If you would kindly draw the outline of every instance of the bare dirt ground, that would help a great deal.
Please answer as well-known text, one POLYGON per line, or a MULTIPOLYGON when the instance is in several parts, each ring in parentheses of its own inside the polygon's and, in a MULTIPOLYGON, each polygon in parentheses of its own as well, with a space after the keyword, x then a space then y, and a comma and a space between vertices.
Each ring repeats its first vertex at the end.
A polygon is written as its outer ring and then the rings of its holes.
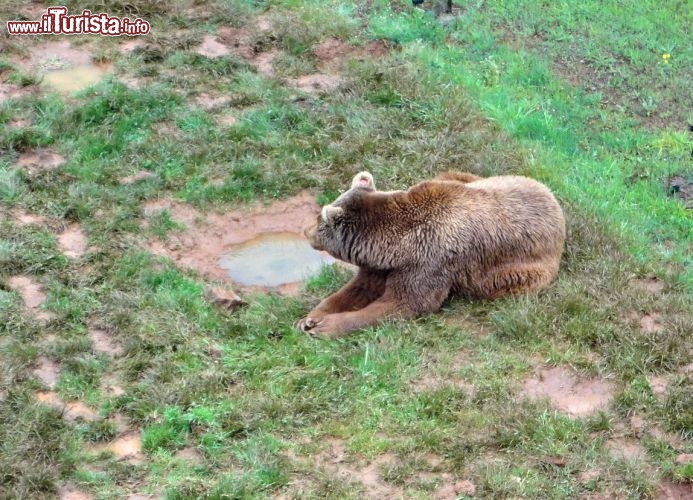
POLYGON ((23 168, 31 175, 36 175, 44 171, 53 169, 62 165, 65 161, 64 157, 52 150, 44 148, 38 148, 24 152, 20 155, 17 161, 17 165, 23 168))
MULTIPOLYGON (((332 437, 324 440, 323 450, 309 457, 299 456, 290 451, 289 458, 301 464, 301 468, 313 468, 352 484, 361 491, 363 498, 406 498, 405 487, 393 484, 385 479, 388 471, 399 464, 399 458, 394 453, 382 453, 372 459, 350 454, 347 450, 347 443, 341 439, 332 437)), ((432 471, 415 475, 408 480, 408 484, 420 481, 432 482, 437 485, 432 497, 439 500, 453 500, 463 495, 473 496, 477 488, 471 481, 454 477, 451 473, 439 471, 441 463, 440 457, 426 457, 432 471)), ((291 482, 292 490, 300 496, 303 482, 298 474, 291 482)))
POLYGON ((46 310, 40 309, 46 299, 46 296, 42 285, 38 283, 28 276, 15 276, 8 279, 8 283, 9 287, 17 291, 20 295, 23 301, 25 310, 28 315, 41 322, 45 322, 54 318, 54 314, 46 310))
POLYGON ((556 408, 560 411, 574 417, 584 417, 600 409, 605 409, 613 397, 615 386, 612 382, 600 379, 580 379, 564 368, 559 367, 540 368, 535 376, 524 381, 522 394, 533 399, 547 397, 556 408))
MULTIPOLYGON (((259 205, 221 214, 213 212, 203 214, 192 207, 173 200, 158 200, 146 203, 143 207, 144 217, 152 217, 166 209, 174 221, 184 225, 186 230, 170 234, 167 240, 151 239, 147 246, 152 253, 170 258, 180 266, 194 269, 209 279, 222 281, 228 281, 227 271, 219 266, 219 259, 228 247, 251 239, 260 234, 286 232, 301 234, 306 227, 313 222, 319 212, 319 208, 313 197, 306 191, 292 198, 267 205, 259 205)), ((292 294, 298 290, 296 285, 278 287, 278 293, 292 294)), ((239 287, 246 291, 262 291, 262 288, 248 287, 239 287)))
MULTIPOLYGON (((285 79, 284 84, 308 92, 326 92, 335 89, 345 82, 342 70, 349 59, 359 59, 383 57, 390 51, 389 45, 382 41, 374 41, 360 47, 349 45, 338 39, 330 39, 316 46, 312 52, 318 62, 318 72, 285 79)), ((207 35, 196 49, 197 53, 213 58, 231 54, 237 55, 255 67, 258 73, 266 77, 275 77, 273 62, 282 54, 281 50, 258 43, 257 33, 271 29, 271 22, 265 18, 257 22, 256 31, 245 28, 221 27, 218 31, 217 36, 207 35)))
POLYGON ((74 259, 80 258, 87 251, 87 238, 80 224, 72 224, 57 236, 58 248, 68 257, 74 259))

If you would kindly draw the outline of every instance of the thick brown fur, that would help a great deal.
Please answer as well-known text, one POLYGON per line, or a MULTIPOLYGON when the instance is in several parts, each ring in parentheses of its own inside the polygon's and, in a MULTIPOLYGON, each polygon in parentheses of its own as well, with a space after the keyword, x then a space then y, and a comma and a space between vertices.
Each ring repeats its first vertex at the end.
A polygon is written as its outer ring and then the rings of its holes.
POLYGON ((381 322, 385 317, 412 318, 422 314, 438 311, 449 293, 469 298, 492 299, 505 295, 537 291, 548 286, 557 275, 565 238, 565 223, 561 208, 548 188, 535 180, 517 176, 479 177, 469 173, 447 172, 404 191, 383 192, 376 190, 372 175, 363 171, 354 177, 351 187, 332 204, 324 207, 315 224, 304 231, 313 247, 359 267, 357 275, 339 291, 324 300, 298 323, 301 330, 317 336, 334 337, 381 322))

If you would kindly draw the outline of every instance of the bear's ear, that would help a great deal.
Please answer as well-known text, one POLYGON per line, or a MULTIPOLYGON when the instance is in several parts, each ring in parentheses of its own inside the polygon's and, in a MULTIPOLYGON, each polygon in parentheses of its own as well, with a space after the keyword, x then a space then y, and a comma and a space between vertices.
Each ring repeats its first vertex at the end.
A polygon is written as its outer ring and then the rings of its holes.
POLYGON ((323 222, 330 222, 337 216, 344 212, 343 208, 332 205, 326 205, 322 208, 321 215, 323 222))
POLYGON ((373 175, 366 171, 362 171, 357 174, 352 180, 351 189, 366 189, 370 191, 376 190, 373 175))

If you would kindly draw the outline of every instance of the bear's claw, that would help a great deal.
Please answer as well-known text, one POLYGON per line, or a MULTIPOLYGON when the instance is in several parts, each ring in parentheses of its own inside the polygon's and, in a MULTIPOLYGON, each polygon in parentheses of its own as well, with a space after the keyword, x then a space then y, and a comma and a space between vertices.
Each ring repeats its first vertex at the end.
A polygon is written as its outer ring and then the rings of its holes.
POLYGON ((304 318, 298 322, 297 327, 300 331, 304 332, 309 333, 311 329, 315 328, 318 324, 316 321, 311 318, 304 318))

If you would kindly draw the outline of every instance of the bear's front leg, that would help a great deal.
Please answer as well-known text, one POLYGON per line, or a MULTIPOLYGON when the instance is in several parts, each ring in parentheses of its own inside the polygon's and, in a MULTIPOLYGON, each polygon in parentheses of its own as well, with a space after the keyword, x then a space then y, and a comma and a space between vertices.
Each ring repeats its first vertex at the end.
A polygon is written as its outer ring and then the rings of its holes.
POLYGON ((415 317, 416 313, 401 302, 393 300, 385 300, 381 298, 372 302, 365 307, 356 311, 329 314, 323 315, 315 319, 311 317, 305 319, 303 331, 315 337, 332 338, 338 338, 356 330, 379 324, 385 319, 395 317, 403 319, 415 317))
POLYGON ((298 329, 305 332, 311 329, 327 315, 362 309, 381 296, 384 292, 388 272, 363 268, 359 268, 357 275, 338 291, 325 299, 297 324, 298 329))
POLYGON ((301 329, 313 336, 331 338, 339 337, 356 330, 376 325, 389 318, 410 319, 424 314, 438 311, 449 292, 450 286, 445 276, 435 270, 425 268, 417 270, 391 271, 387 278, 386 289, 382 296, 359 310, 328 314, 324 314, 316 318, 307 317, 301 329))

